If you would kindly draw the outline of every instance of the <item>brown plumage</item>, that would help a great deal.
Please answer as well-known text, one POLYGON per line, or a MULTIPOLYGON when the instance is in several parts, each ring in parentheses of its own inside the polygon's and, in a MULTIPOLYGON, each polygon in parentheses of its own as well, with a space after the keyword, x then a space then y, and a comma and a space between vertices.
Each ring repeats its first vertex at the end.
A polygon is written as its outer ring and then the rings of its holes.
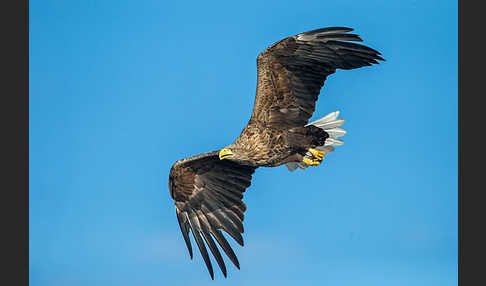
POLYGON ((330 152, 334 150, 332 146, 343 144, 337 138, 346 132, 338 127, 343 123, 343 119, 336 119, 338 111, 308 125, 308 121, 315 109, 315 103, 326 78, 338 69, 352 69, 379 63, 380 53, 368 47, 349 41, 362 41, 357 35, 348 33, 353 29, 341 27, 332 27, 310 31, 280 40, 262 52, 257 58, 258 74, 258 82, 254 108, 249 122, 235 142, 221 150, 198 155, 178 161, 172 166, 169 177, 169 192, 175 203, 177 218, 192 260, 192 248, 189 236, 191 232, 202 255, 212 279, 214 279, 213 268, 205 244, 209 247, 224 276, 227 275, 226 267, 214 239, 238 269, 239 263, 235 254, 223 235, 222 230, 226 232, 243 247, 243 220, 246 207, 242 200, 244 191, 250 186, 253 172, 260 166, 273 167, 286 164, 291 171, 297 167, 303 169, 315 161, 317 166, 322 159, 311 151, 330 152))

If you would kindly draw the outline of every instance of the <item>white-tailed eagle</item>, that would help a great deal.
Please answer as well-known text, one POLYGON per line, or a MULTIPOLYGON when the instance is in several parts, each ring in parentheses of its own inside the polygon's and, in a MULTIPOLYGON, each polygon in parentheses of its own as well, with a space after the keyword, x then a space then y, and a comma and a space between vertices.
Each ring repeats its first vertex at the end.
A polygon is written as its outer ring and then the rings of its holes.
POLYGON ((280 40, 259 54, 257 61, 258 81, 254 107, 250 120, 238 138, 231 144, 219 150, 179 160, 172 166, 169 177, 169 186, 170 196, 174 199, 177 217, 184 239, 192 259, 192 248, 189 235, 191 231, 213 280, 214 278, 213 268, 205 245, 209 248, 225 277, 227 273, 225 264, 217 244, 238 269, 240 263, 222 232, 226 232, 239 244, 243 246, 243 223, 246 206, 242 200, 244 191, 250 186, 253 172, 259 167, 275 167, 285 164, 291 171, 319 165, 326 154, 333 151, 335 146, 344 143, 337 138, 345 134, 345 130, 339 128, 345 120, 338 119, 339 112, 335 111, 318 120, 308 124, 308 120, 313 114, 318 96, 326 78, 338 69, 353 69, 378 63, 377 60, 383 60, 378 51, 353 42, 362 40, 358 35, 349 33, 353 29, 342 27, 330 27, 305 32, 280 40))

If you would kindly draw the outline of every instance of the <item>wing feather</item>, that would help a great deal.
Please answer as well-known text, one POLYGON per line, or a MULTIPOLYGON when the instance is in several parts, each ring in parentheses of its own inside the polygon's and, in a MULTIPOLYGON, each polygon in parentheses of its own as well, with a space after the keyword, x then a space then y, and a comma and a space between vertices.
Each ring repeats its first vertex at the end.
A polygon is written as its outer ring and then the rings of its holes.
POLYGON ((265 125, 291 128, 307 124, 315 109, 315 103, 326 78, 338 69, 353 69, 378 64, 378 60, 384 60, 379 52, 366 46, 352 42, 362 41, 358 34, 347 33, 354 30, 346 27, 329 27, 305 32, 280 40, 258 55, 257 61, 258 77, 257 93, 250 123, 256 123, 265 125))
POLYGON ((187 217, 176 208, 176 212, 178 221, 181 231, 183 235, 184 240, 188 249, 190 256, 191 260, 193 257, 192 247, 191 245, 189 235, 189 225, 187 221, 187 217))
POLYGON ((198 219, 199 219, 203 237, 205 240, 217 262, 225 278, 227 275, 226 267, 225 265, 222 257, 215 243, 210 234, 210 230, 211 226, 207 219, 205 215, 202 211, 198 210, 197 213, 198 219))
POLYGON ((239 261, 238 261, 237 257, 227 241, 220 230, 216 229, 214 233, 213 234, 215 238, 223 250, 237 268, 240 269, 239 261))
POLYGON ((197 244, 201 254, 207 267, 209 272, 212 279, 214 279, 214 274, 211 262, 206 248, 200 234, 201 232, 201 228, 199 224, 198 218, 194 212, 195 211, 190 211, 188 215, 186 212, 186 216, 187 214, 189 218, 189 225, 194 238, 197 244))
POLYGON ((243 222, 246 205, 242 202, 244 192, 251 184, 252 175, 257 168, 239 164, 229 160, 220 160, 218 156, 218 150, 178 161, 172 167, 169 177, 169 191, 175 202, 177 217, 183 237, 192 260, 193 254, 189 235, 191 231, 212 279, 215 279, 212 265, 206 245, 209 249, 225 277, 227 276, 227 270, 220 252, 214 240, 215 240, 234 265, 239 269, 239 262, 233 250, 220 230, 222 230, 229 234, 239 245, 244 246, 242 234, 244 230, 243 222))

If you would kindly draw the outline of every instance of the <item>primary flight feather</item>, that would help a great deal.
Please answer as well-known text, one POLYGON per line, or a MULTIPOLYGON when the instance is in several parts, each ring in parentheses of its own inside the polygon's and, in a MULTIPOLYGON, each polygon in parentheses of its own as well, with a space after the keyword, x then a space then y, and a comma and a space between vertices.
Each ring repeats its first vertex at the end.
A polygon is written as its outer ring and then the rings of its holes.
POLYGON ((175 203, 177 219, 191 258, 193 253, 189 232, 191 233, 201 253, 212 279, 214 279, 213 269, 206 245, 211 252, 225 277, 228 273, 219 248, 225 253, 235 266, 239 269, 239 261, 222 232, 230 235, 237 243, 243 246, 243 223, 246 206, 242 200, 244 191, 250 186, 253 172, 259 167, 275 167, 285 164, 290 171, 319 165, 325 155, 344 142, 337 138, 346 134, 346 130, 339 128, 345 121, 337 118, 340 112, 335 111, 318 120, 308 124, 308 120, 312 116, 319 93, 328 75, 332 74, 338 69, 353 69, 378 63, 377 60, 384 60, 378 51, 352 41, 362 41, 359 35, 348 33, 354 29, 343 27, 330 27, 305 32, 280 40, 259 54, 257 60, 258 80, 254 107, 250 120, 238 138, 231 144, 222 149, 179 160, 172 166, 169 176, 169 192, 175 203))

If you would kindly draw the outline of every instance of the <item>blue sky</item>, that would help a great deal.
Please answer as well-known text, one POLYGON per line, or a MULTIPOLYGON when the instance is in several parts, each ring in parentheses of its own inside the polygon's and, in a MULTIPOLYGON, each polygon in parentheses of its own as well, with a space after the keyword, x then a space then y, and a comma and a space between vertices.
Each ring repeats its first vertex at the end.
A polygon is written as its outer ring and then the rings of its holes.
POLYGON ((383 1, 245 1, 240 3, 195 1, 48 1, 30 1, 30 214, 30 286, 83 285, 347 285, 457 285, 457 1, 383 1), (200 253, 190 260, 177 224, 173 203, 167 188, 168 173, 174 161, 188 156, 219 149, 232 142, 247 123, 253 106, 256 83, 256 58, 259 52, 282 38, 313 29, 329 26, 352 26, 366 44, 380 51, 387 61, 379 65, 350 71, 339 71, 328 78, 320 96, 313 119, 339 109, 348 133, 343 139, 346 143, 327 157, 320 167, 289 173, 285 167, 258 169, 246 194, 245 248, 231 242, 242 266, 239 271, 226 259, 229 274, 226 280, 217 269, 211 282, 200 253))

